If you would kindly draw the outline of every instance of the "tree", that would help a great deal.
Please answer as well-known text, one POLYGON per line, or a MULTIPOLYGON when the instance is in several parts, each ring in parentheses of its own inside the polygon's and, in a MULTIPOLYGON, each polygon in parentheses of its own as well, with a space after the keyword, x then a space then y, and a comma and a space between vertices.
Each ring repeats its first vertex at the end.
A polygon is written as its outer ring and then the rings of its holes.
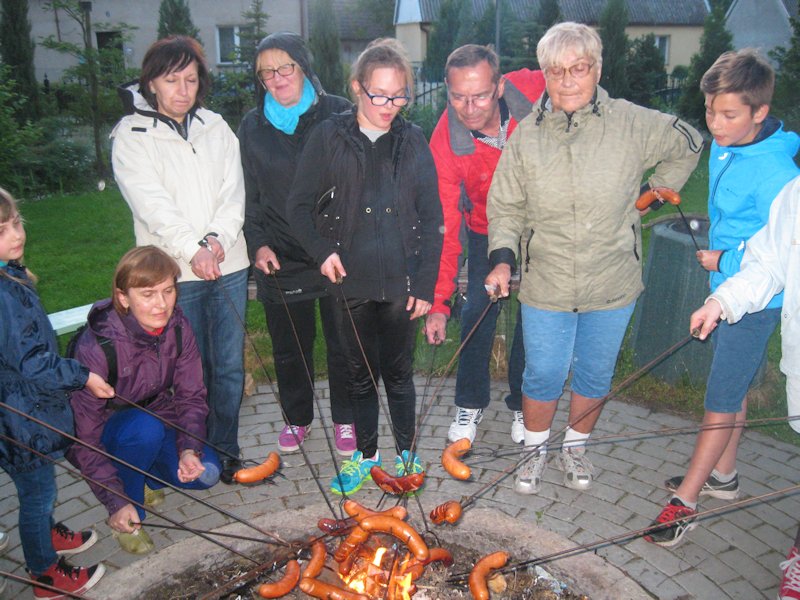
POLYGON ((733 49, 731 33, 725 28, 725 14, 722 7, 715 7, 705 19, 704 28, 700 43, 700 51, 692 56, 689 68, 689 74, 684 85, 684 90, 678 105, 678 112, 687 121, 699 127, 704 127, 704 97, 699 87, 701 78, 717 58, 723 53, 733 49))
POLYGON ((172 35, 184 35, 192 37, 202 43, 199 35, 199 31, 192 21, 189 7, 186 0, 162 0, 159 9, 159 14, 158 35, 159 39, 172 35))
POLYGON ((539 23, 545 31, 563 19, 558 2, 558 0, 542 0, 539 9, 537 19, 539 23))
POLYGON ((16 113, 16 117, 24 121, 29 119, 34 120, 39 116, 39 100, 38 85, 35 78, 34 61, 34 51, 35 45, 31 38, 31 26, 28 17, 28 0, 2 0, 0 20, 0 53, 3 63, 9 67, 10 78, 14 80, 17 93, 26 100, 21 110, 16 113))
POLYGON ((635 39, 631 44, 626 70, 629 83, 629 92, 626 98, 639 105, 651 107, 655 92, 665 87, 666 83, 666 74, 662 55, 656 45, 654 34, 649 34, 640 38, 635 39))
POLYGON ((625 71, 627 62, 629 42, 625 29, 628 23, 628 14, 625 0, 608 0, 599 20, 600 35, 603 43, 602 59, 603 58, 601 84, 611 97, 626 98, 628 94, 628 82, 625 71))
POLYGON ((428 81, 442 81, 444 77, 444 69, 447 58, 456 46, 456 36, 459 25, 460 0, 442 0, 438 17, 433 26, 429 38, 426 57, 423 66, 423 77, 428 81))
POLYGON ((332 0, 315 0, 312 5, 310 18, 311 22, 309 42, 309 47, 314 57, 314 69, 324 89, 329 93, 347 96, 341 59, 341 51, 338 24, 333 8, 332 0))
POLYGON ((365 14, 370 15, 372 23, 377 25, 379 31, 378 35, 382 37, 389 37, 394 35, 394 2, 390 2, 385 0, 359 0, 353 10, 361 14, 365 14))
POLYGON ((769 54, 777 64, 775 89, 772 106, 772 112, 784 120, 787 128, 797 132, 800 128, 800 109, 796 100, 800 97, 800 18, 792 17, 790 21, 793 32, 789 48, 777 47, 769 54))
MULTIPOLYGON (((539 67, 536 52, 537 44, 547 30, 562 19, 557 0, 542 0, 538 12, 532 17, 522 20, 511 17, 506 9, 501 13, 502 21, 506 24, 503 35, 503 48, 504 54, 501 58, 502 71, 510 71, 522 68, 535 68, 539 67)), ((502 6, 507 6, 505 1, 502 6)))
POLYGON ((252 66, 255 50, 258 44, 267 33, 266 26, 269 16, 263 9, 263 0, 251 0, 251 4, 249 9, 242 13, 242 18, 245 19, 245 26, 240 29, 240 45, 239 49, 240 55, 240 61, 252 66))

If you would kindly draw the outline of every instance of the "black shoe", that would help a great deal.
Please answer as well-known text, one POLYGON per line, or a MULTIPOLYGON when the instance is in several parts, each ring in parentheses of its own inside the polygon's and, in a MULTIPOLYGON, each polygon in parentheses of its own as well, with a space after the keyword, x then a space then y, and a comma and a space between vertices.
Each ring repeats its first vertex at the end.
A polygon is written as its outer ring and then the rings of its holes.
POLYGON ((221 481, 226 484, 230 484, 234 483, 234 474, 242 468, 242 461, 236 458, 226 458, 221 461, 222 470, 220 476, 221 481))
MULTIPOLYGON (((735 500, 739 495, 740 491, 738 473, 728 482, 721 482, 711 473, 699 493, 700 496, 708 496, 725 500, 735 500)), ((669 491, 674 492, 679 488, 683 481, 683 477, 677 476, 665 481, 664 485, 669 491)))

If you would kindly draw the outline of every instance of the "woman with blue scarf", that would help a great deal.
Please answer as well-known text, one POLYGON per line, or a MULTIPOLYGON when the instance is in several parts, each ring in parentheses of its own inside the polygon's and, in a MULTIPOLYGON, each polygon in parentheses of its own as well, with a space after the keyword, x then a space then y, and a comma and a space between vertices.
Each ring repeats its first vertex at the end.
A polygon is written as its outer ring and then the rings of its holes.
POLYGON ((279 447, 284 453, 298 450, 308 434, 314 417, 314 363, 313 350, 316 331, 316 306, 318 302, 326 345, 332 416, 336 449, 341 455, 349 457, 356 448, 352 413, 347 392, 347 368, 335 323, 335 301, 326 291, 325 283, 313 261, 297 241, 286 219, 286 207, 299 158, 309 136, 316 126, 332 114, 348 110, 352 106, 345 98, 326 94, 311 67, 311 55, 300 35, 279 31, 266 37, 258 45, 254 67, 259 104, 245 116, 238 131, 245 179, 246 201, 244 230, 250 259, 253 263, 259 299, 263 304, 271 337, 280 400, 286 423, 278 438, 279 447))

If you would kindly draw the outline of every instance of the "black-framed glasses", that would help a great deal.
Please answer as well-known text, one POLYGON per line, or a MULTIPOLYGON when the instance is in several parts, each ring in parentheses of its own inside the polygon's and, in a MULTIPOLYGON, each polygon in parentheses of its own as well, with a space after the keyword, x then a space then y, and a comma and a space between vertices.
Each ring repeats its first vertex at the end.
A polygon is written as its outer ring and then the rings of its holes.
POLYGON ((562 80, 568 72, 573 79, 581 79, 587 76, 596 63, 592 62, 581 61, 567 68, 559 66, 545 67, 544 72, 547 78, 554 80, 562 80))
POLYGON ((288 63, 275 68, 264 68, 258 71, 258 77, 263 82, 273 79, 277 73, 278 74, 284 77, 288 77, 294 73, 296 63, 288 63))
POLYGON ((397 96, 389 96, 377 94, 372 94, 365 88, 363 84, 359 82, 359 84, 364 93, 369 99, 372 105, 377 106, 384 106, 390 103, 396 107, 403 107, 409 104, 411 98, 407 95, 397 96))
POLYGON ((472 96, 465 96, 451 92, 447 93, 450 103, 456 106, 465 106, 472 104, 474 107, 485 108, 495 100, 499 88, 499 84, 495 84, 494 89, 490 92, 485 93, 472 96))

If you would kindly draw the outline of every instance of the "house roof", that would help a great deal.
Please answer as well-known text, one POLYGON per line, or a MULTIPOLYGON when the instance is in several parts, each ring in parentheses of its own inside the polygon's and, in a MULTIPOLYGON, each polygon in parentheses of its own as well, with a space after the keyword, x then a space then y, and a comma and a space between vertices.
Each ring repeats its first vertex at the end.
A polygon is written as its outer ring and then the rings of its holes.
POLYGON ((798 4, 797 0, 782 0, 784 6, 791 17, 796 18, 798 17, 798 4))
MULTIPOLYGON (((626 0, 628 9, 629 25, 659 25, 702 26, 709 10, 706 0, 626 0)), ((593 24, 597 24, 608 0, 558 0, 562 15, 565 20, 593 24)), ((538 12, 540 0, 509 0, 510 7, 517 18, 526 19, 538 12)), ((426 23, 435 22, 438 17, 441 0, 418 0, 421 22, 426 23)), ((493 0, 472 0, 475 14, 481 14, 493 0)), ((797 0, 783 0, 788 4, 794 4, 794 13, 797 13, 797 0)))

